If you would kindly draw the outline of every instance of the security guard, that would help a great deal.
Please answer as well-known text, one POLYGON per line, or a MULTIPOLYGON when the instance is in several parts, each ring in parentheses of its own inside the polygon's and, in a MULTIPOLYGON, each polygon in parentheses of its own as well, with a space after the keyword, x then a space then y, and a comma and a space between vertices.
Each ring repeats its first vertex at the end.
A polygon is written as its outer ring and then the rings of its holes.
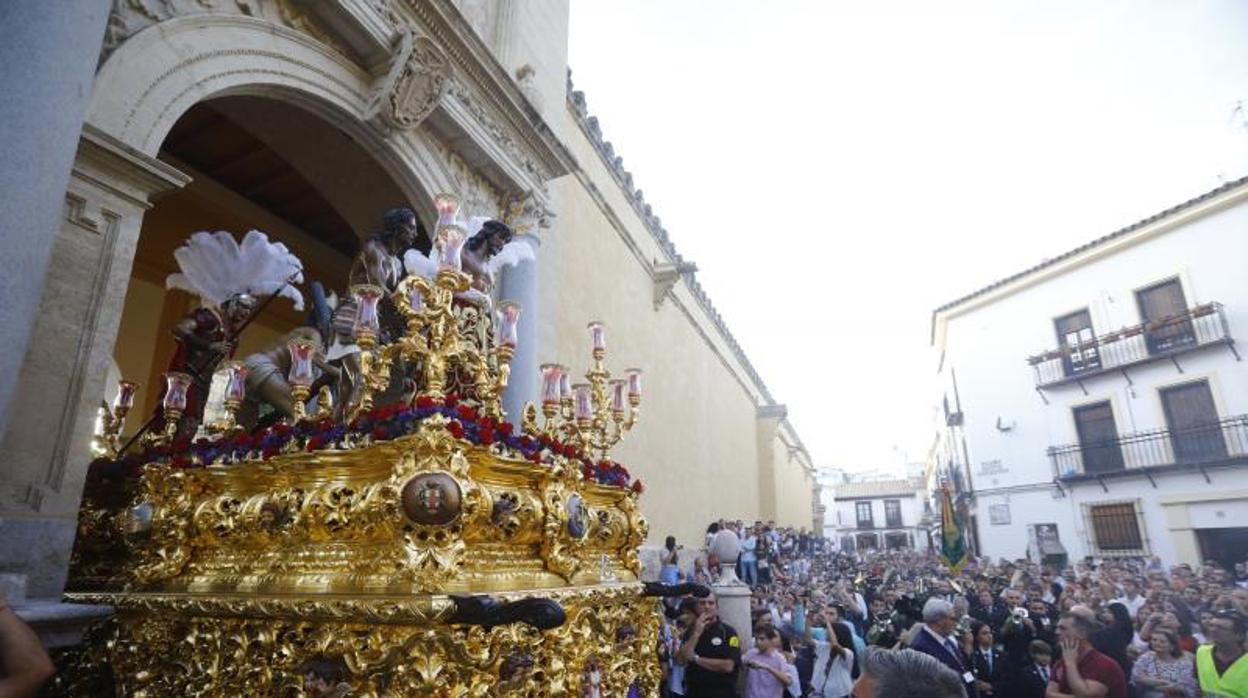
POLYGON ((686 667, 686 698, 735 698, 742 643, 736 630, 719 619, 717 602, 714 596, 694 600, 697 619, 685 637, 677 656, 677 661, 686 667))
POLYGON ((1208 632, 1212 645, 1203 645, 1198 648, 1196 658, 1197 674, 1203 696, 1223 698, 1248 698, 1248 656, 1244 646, 1248 633, 1248 624, 1243 616, 1231 609, 1218 612, 1208 624, 1208 632))

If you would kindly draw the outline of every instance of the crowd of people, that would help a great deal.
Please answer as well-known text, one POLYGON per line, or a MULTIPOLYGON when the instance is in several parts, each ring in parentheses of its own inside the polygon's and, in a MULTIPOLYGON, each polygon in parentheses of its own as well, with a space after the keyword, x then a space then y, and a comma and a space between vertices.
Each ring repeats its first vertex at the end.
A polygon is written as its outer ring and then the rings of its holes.
POLYGON ((1058 698, 1075 697, 1144 698, 1248 697, 1248 560, 1229 569, 1211 560, 1196 568, 1186 564, 1167 566, 1158 558, 1085 559, 1072 563, 973 559, 955 573, 936 554, 910 551, 837 551, 826 540, 807 532, 760 522, 720 521, 709 526, 705 546, 689 552, 668 537, 662 555, 661 581, 714 584, 726 565, 752 590, 751 628, 734 628, 721 618, 715 596, 668 599, 661 651, 665 696, 762 698, 807 697, 1058 698), (724 537, 734 537, 741 555, 735 562, 717 559, 724 537))

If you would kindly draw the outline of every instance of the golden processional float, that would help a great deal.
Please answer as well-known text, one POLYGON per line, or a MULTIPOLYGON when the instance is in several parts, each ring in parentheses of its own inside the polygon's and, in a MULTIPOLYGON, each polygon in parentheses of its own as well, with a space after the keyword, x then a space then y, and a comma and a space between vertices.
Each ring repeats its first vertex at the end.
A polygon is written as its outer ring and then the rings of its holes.
POLYGON ((103 421, 100 441, 109 453, 92 464, 81 508, 66 600, 114 607, 115 614, 92 631, 59 680, 60 693, 163 696, 342 695, 375 696, 657 696, 659 608, 653 597, 673 590, 641 582, 638 549, 648 532, 637 503, 643 487, 608 455, 639 415, 641 371, 614 379, 605 367, 606 335, 602 323, 591 323, 592 361, 583 383, 572 384, 568 367, 543 364, 541 409, 528 403, 517 429, 499 407, 516 341, 517 305, 471 299, 459 256, 465 232, 440 219, 435 272, 407 275, 390 294, 379 286, 355 285, 354 340, 359 346, 362 397, 346 418, 336 419, 327 393, 308 409, 315 346, 305 339, 291 339, 289 376, 297 416, 248 433, 232 419, 245 394, 245 364, 226 363, 225 414, 203 439, 175 440, 177 416, 186 408, 187 376, 170 372, 163 401, 168 429, 130 455, 117 455, 120 426, 135 386, 125 382, 103 421), (387 344, 379 341, 379 304, 392 302, 407 330, 387 344), (416 388, 403 400, 374 407, 374 400, 403 373, 416 388))

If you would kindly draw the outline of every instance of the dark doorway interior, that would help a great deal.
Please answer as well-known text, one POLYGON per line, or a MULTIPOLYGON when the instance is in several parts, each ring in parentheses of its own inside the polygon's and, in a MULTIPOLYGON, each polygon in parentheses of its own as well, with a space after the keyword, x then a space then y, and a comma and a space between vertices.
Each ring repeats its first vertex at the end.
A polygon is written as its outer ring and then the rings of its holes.
POLYGON ((1212 559, 1217 561, 1228 570, 1233 570, 1235 564, 1243 562, 1248 558, 1248 527, 1238 527, 1236 528, 1223 528, 1201 529, 1196 530, 1202 560, 1212 559))

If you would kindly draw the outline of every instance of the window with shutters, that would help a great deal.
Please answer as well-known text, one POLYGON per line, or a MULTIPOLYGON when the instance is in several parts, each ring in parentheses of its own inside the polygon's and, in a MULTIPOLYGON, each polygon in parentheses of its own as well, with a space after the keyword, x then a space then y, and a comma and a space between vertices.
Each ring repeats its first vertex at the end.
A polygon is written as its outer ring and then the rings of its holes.
POLYGON ((1136 291, 1137 301, 1144 324, 1147 350, 1152 354, 1172 352, 1196 343, 1196 337, 1181 284, 1178 279, 1172 279, 1136 291))
POLYGON ((869 529, 874 527, 871 503, 870 501, 861 501, 856 503, 857 526, 861 529, 869 529))
POLYGON ((1092 505, 1085 505, 1085 509, 1091 546, 1098 555, 1139 555, 1147 553, 1147 541, 1143 530, 1141 516, 1136 502, 1115 502, 1092 505))
POLYGON ((902 520, 901 509, 899 500, 884 500, 884 506, 885 510, 886 526, 891 527, 902 527, 902 520))

